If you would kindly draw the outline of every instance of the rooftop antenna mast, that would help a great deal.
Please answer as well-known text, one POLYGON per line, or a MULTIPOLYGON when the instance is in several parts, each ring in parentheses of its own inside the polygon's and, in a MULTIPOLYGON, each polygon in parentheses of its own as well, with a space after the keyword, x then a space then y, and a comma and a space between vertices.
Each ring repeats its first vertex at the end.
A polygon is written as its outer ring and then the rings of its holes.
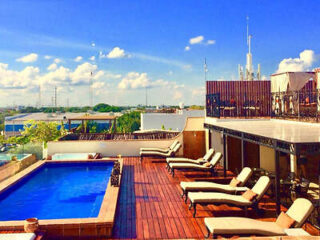
POLYGON ((247 55, 246 72, 246 80, 253 80, 253 71, 252 62, 251 45, 251 40, 252 36, 249 33, 249 18, 248 16, 246 17, 247 23, 247 39, 248 51, 247 55))
POLYGON ((208 70, 207 66, 206 57, 204 60, 204 76, 206 82, 207 80, 207 74, 208 70))

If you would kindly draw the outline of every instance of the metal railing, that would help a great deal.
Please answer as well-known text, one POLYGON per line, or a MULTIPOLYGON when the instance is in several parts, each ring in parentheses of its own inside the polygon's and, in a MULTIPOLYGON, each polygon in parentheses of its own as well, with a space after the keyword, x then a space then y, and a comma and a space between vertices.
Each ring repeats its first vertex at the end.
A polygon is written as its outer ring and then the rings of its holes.
POLYGON ((310 91, 300 91, 284 92, 272 93, 271 97, 272 107, 272 117, 277 118, 294 119, 306 121, 318 121, 320 108, 319 90, 312 90, 310 91))
POLYGON ((117 133, 113 134, 105 133, 75 133, 69 134, 59 139, 59 141, 68 141, 83 140, 87 141, 94 140, 135 140, 133 139, 148 140, 169 139, 176 137, 179 133, 180 132, 159 132, 157 133, 117 133))

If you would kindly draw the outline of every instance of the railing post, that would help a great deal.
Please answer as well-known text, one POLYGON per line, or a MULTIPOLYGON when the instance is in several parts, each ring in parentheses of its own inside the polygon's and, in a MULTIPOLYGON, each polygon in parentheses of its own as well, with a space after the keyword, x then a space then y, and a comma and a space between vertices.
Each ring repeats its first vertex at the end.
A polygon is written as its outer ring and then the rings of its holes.
POLYGON ((227 162, 226 149, 226 136, 223 131, 223 151, 224 165, 224 177, 226 177, 226 166, 227 162))
POLYGON ((279 151, 277 149, 277 141, 274 141, 274 145, 275 157, 275 189, 276 207, 276 211, 277 217, 280 213, 280 174, 279 151))

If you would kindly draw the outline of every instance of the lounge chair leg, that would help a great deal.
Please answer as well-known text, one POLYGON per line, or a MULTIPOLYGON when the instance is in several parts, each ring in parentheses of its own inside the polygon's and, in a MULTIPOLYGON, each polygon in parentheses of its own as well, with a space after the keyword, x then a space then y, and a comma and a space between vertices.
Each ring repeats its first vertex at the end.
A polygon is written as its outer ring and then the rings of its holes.
POLYGON ((173 168, 171 169, 172 175, 174 178, 174 169, 173 168))
POLYGON ((249 216, 248 215, 248 209, 249 208, 245 207, 245 217, 249 216))
POLYGON ((190 211, 193 205, 193 203, 191 202, 190 201, 189 209, 190 211))
POLYGON ((185 190, 181 190, 183 191, 181 195, 181 198, 184 198, 185 192, 185 190))
POLYGON ((187 203, 188 197, 188 192, 186 192, 185 195, 185 203, 187 203))
POLYGON ((196 204, 194 202, 193 206, 194 210, 193 216, 195 219, 196 213, 196 204))
POLYGON ((206 233, 205 238, 209 238, 210 236, 210 232, 207 226, 206 225, 207 235, 206 233))

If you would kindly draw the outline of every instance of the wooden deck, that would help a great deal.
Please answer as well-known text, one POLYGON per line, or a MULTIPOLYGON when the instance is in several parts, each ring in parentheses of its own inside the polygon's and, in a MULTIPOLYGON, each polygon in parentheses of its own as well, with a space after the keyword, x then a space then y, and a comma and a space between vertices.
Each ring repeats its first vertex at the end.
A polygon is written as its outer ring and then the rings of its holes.
MULTIPOLYGON (((129 157, 124 159, 124 166, 121 187, 116 216, 116 220, 113 231, 113 239, 184 239, 188 238, 197 239, 203 239, 206 232, 204 224, 204 217, 235 216, 244 216, 243 210, 225 205, 217 206, 212 205, 205 207, 197 206, 197 214, 196 218, 192 218, 192 211, 188 211, 188 205, 186 205, 180 196, 181 191, 179 185, 180 181, 209 180, 219 180, 219 177, 211 177, 208 173, 190 172, 184 172, 176 171, 176 176, 173 178, 166 170, 164 160, 158 159, 145 158, 141 164, 138 157, 129 157)), ((275 206, 274 201, 266 197, 260 202, 260 207, 265 210, 264 216, 259 216, 267 220, 274 221, 275 213, 275 206)), ((318 231, 308 226, 305 230, 318 235, 318 231)), ((249 217, 259 218, 254 211, 249 211, 249 217)))

